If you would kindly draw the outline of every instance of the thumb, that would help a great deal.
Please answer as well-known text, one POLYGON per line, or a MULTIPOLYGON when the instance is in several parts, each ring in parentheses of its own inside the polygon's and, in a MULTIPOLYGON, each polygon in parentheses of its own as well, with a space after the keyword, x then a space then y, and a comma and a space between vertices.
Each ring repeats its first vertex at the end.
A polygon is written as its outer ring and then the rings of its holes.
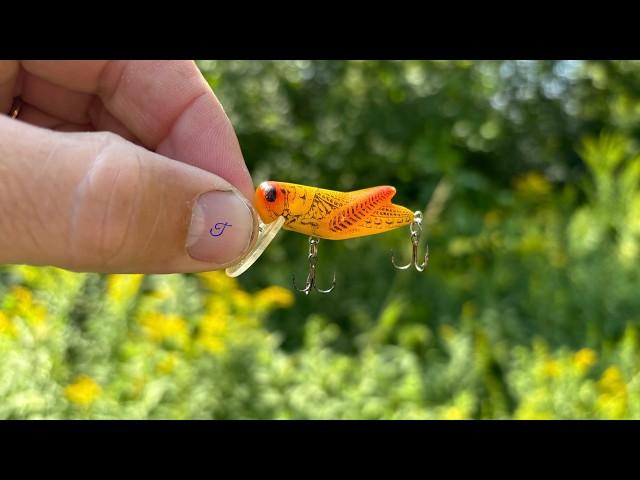
POLYGON ((257 215, 247 199, 225 180, 207 171, 158 155, 110 133, 60 133, 36 127, 0 116, 0 263, 20 263, 57 266, 71 270, 119 273, 171 273, 215 270, 231 265, 247 253, 257 238, 257 215))

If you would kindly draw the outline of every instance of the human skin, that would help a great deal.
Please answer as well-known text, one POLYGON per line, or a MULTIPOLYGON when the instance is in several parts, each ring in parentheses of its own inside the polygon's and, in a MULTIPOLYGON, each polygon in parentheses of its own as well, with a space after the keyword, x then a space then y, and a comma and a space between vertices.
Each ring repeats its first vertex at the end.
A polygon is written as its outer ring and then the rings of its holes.
POLYGON ((248 200, 253 197, 253 185, 231 123, 193 61, 0 61, 0 113, 10 112, 15 96, 23 101, 17 120, 0 114, 0 264, 53 265, 71 270, 119 273, 171 273, 216 270, 233 264, 251 248, 257 237, 257 215, 248 200), (209 229, 222 221, 229 225, 221 235, 212 236, 209 229))

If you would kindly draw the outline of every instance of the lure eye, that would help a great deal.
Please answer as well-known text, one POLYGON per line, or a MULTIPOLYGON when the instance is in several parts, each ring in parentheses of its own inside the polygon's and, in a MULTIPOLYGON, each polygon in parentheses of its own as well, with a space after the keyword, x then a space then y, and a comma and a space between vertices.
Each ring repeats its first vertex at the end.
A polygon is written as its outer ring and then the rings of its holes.
POLYGON ((266 201, 270 202, 270 203, 275 201, 277 192, 275 187, 271 185, 267 185, 264 189, 264 197, 266 201))

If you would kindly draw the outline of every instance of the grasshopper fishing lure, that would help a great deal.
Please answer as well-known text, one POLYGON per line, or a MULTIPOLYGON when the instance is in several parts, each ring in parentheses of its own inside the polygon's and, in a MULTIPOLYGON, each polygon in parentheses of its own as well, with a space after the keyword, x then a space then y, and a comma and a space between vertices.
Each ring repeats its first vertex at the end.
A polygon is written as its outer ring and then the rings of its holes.
POLYGON ((421 273, 425 268, 429 259, 428 245, 422 264, 418 259, 418 248, 422 227, 422 213, 418 211, 412 212, 406 208, 390 202, 397 190, 391 186, 380 186, 349 192, 342 192, 284 182, 266 181, 259 185, 255 193, 254 204, 262 221, 260 227, 259 237, 253 252, 238 264, 228 269, 227 274, 237 276, 246 270, 259 256, 281 228, 309 236, 309 271, 304 289, 300 289, 294 284, 295 289, 308 295, 312 289, 322 293, 330 293, 335 286, 335 271, 331 287, 327 289, 318 288, 315 281, 316 273, 318 244, 321 239, 342 240, 383 233, 409 224, 412 244, 412 261, 405 266, 397 266, 392 255, 392 262, 395 268, 405 270, 413 266, 421 273))

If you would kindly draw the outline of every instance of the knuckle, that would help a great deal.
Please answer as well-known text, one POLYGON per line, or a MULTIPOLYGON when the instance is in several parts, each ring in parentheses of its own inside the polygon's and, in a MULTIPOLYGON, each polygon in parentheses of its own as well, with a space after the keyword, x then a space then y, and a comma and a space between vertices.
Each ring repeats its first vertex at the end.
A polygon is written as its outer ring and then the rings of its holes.
POLYGON ((105 132, 101 132, 98 141, 98 148, 84 178, 78 187, 74 234, 77 241, 76 250, 80 252, 94 252, 95 263, 105 266, 121 261, 126 261, 126 256, 133 254, 129 246, 135 241, 130 230, 135 223, 135 217, 138 212, 141 172, 140 163, 132 153, 132 149, 115 134, 105 132))

